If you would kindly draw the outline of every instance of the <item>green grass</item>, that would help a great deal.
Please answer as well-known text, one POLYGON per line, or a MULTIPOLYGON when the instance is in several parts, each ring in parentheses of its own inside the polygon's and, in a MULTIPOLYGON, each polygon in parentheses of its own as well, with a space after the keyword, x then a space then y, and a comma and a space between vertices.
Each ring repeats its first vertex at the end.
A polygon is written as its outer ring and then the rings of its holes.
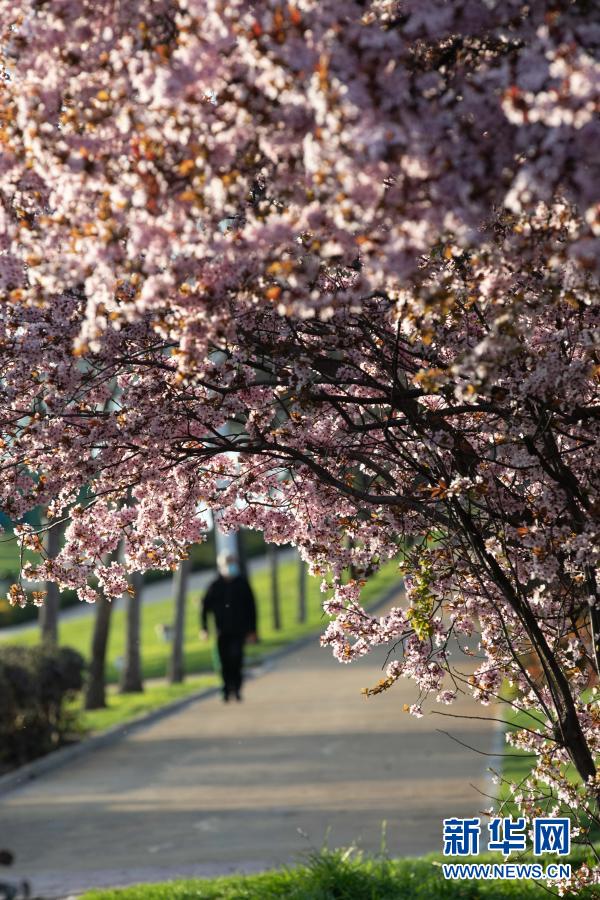
MULTIPOLYGON (((432 856, 415 859, 390 860, 385 858, 365 859, 348 851, 323 851, 312 856, 307 863, 293 868, 267 872, 257 875, 176 881, 155 885, 140 885, 127 888, 94 890, 84 894, 82 900, 187 900, 539 900, 547 900, 549 895, 546 889, 530 881, 445 881, 440 866, 441 858, 432 856)), ((592 898, 598 895, 586 890, 577 895, 581 898, 592 898)), ((497 857, 478 857, 478 861, 498 861, 497 857)))
MULTIPOLYGON (((18 572, 20 563, 20 550, 18 542, 12 531, 6 531, 0 535, 0 578, 11 577, 18 572)), ((39 554, 35 554, 27 549, 24 553, 24 559, 32 562, 39 558, 39 554)))
MULTIPOLYGON (((0 578, 15 579, 20 568, 20 549, 17 539, 10 529, 0 535, 0 578)), ((190 552, 193 569, 210 568, 214 565, 215 552, 213 532, 211 530, 206 541, 192 545, 190 552)), ((242 528, 245 553, 249 558, 265 552, 265 544, 262 533, 242 528)), ((37 564, 41 563, 41 554, 25 549, 24 560, 37 564)), ((149 580, 154 580, 164 574, 152 571, 149 580)))
MULTIPOLYGON (((282 627, 281 631, 275 631, 271 621, 269 572, 266 568, 251 577, 257 601, 260 644, 247 646, 247 656, 250 662, 259 660, 265 655, 301 637, 325 627, 327 620, 321 608, 323 596, 319 589, 320 577, 307 578, 307 622, 300 624, 296 621, 298 566, 294 561, 279 565, 282 627)), ((171 644, 158 635, 158 625, 173 623, 173 600, 168 600, 142 607, 141 648, 143 678, 165 677, 171 644)), ((200 594, 190 593, 187 604, 185 630, 185 667, 187 674, 214 670, 214 642, 199 640, 199 606, 200 594)), ((59 627, 59 641, 61 645, 73 647, 89 659, 94 615, 62 622, 59 627)), ((125 620, 123 610, 115 610, 112 616, 107 661, 107 681, 112 684, 118 680, 118 670, 115 662, 124 654, 125 620)), ((397 563, 393 561, 386 564, 363 588, 363 600, 368 606, 398 579, 397 563)), ((11 644, 32 645, 38 642, 40 636, 36 627, 9 638, 11 644)))
POLYGON ((190 678, 181 684, 149 683, 142 694, 120 694, 114 684, 109 688, 107 700, 108 708, 90 711, 82 711, 80 698, 73 699, 68 706, 69 711, 77 714, 78 728, 85 734, 101 732, 123 722, 133 720, 145 714, 204 689, 219 684, 216 675, 203 675, 190 678))
MULTIPOLYGON (((11 607, 6 594, 9 585, 17 580, 20 563, 20 552, 17 540, 8 528, 0 537, 0 635, 3 628, 36 620, 38 616, 38 609, 31 604, 24 607, 11 607)), ((193 544, 189 551, 190 558, 193 571, 213 569, 215 556, 214 533, 210 531, 205 542, 193 544)), ((266 545, 262 533, 248 529, 240 529, 245 554, 248 559, 264 554, 266 545)), ((61 593, 61 609, 78 603, 75 590, 66 590, 61 593)), ((144 579, 148 584, 165 578, 164 571, 150 570, 145 573, 144 579)), ((41 554, 26 550, 24 554, 24 560, 37 565, 42 561, 41 554)))
MULTIPOLYGON (((503 753, 510 754, 503 758, 501 774, 507 780, 518 785, 527 777, 535 761, 535 755, 508 744, 503 744, 503 753)), ((536 715, 533 711, 527 712, 521 712, 508 705, 501 705, 500 710, 500 717, 509 723, 507 730, 513 731, 523 727, 536 728, 535 718, 539 718, 540 723, 544 722, 541 715, 536 715)), ((500 787, 498 798, 501 802, 506 800, 511 792, 508 785, 503 783, 500 787)))
MULTIPOLYGON (((535 762, 535 754, 526 752, 507 743, 504 752, 508 754, 502 761, 501 774, 505 780, 518 786, 527 778, 535 762)), ((525 727, 536 729, 535 718, 543 725, 544 719, 542 714, 533 710, 526 712, 520 711, 504 704, 501 708, 501 717, 509 723, 508 729, 512 731, 525 727)), ((503 816, 509 816, 518 817, 518 809, 509 799, 511 793, 509 784, 502 782, 497 793, 503 816)), ((596 846, 600 841, 600 828, 589 822, 590 828, 589 836, 596 846)), ((567 778, 574 784, 578 783, 580 779, 574 767, 570 765, 567 771, 567 778)))

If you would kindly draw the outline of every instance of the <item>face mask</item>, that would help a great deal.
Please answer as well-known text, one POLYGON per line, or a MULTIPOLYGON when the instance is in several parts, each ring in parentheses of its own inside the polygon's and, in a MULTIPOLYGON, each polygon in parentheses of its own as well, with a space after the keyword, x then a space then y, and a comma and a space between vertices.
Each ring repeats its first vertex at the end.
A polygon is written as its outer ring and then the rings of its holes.
POLYGON ((226 568, 227 574, 231 577, 237 576, 240 572, 240 566, 236 563, 228 563, 226 568))

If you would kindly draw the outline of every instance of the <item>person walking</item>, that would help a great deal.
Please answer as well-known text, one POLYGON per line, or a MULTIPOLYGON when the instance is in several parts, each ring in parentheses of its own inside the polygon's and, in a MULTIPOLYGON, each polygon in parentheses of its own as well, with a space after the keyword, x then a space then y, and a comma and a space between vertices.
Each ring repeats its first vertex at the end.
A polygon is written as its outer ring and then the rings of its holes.
POLYGON ((217 561, 219 575, 209 586, 203 599, 201 609, 201 625, 200 638, 208 639, 208 616, 213 616, 217 635, 217 645, 223 683, 223 698, 226 703, 233 696, 240 702, 243 676, 243 668, 244 646, 246 642, 257 643, 256 607, 254 595, 247 579, 242 575, 237 557, 230 554, 220 554, 217 561))

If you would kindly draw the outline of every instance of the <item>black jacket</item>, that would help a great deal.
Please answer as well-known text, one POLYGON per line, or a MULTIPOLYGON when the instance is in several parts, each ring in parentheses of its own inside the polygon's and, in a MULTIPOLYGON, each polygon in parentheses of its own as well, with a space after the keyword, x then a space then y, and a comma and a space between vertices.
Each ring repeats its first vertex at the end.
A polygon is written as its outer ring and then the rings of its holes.
POLYGON ((209 586, 202 602, 201 619, 202 628, 207 629, 209 612, 214 616, 217 633, 232 635, 243 636, 256 631, 256 609, 254 596, 250 584, 244 576, 240 575, 227 579, 220 575, 209 586))

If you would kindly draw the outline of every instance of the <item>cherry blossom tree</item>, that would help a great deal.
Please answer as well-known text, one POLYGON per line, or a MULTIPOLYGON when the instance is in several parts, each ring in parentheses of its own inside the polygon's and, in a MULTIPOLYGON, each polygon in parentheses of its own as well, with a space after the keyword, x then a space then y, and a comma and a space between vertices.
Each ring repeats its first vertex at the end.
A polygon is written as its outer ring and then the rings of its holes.
MULTIPOLYGON (((523 811, 577 809, 582 822, 598 821, 600 728, 596 686, 600 655, 600 609, 597 586, 599 493, 598 237, 600 233, 600 25, 590 2, 459 0, 249 2, 245 0, 134 0, 126 5, 104 0, 0 0, 4 70, 0 173, 2 504, 14 521, 38 505, 67 526, 61 553, 26 574, 77 590, 82 601, 121 595, 132 571, 177 567, 190 543, 204 538, 202 503, 219 513, 221 526, 263 528, 267 542, 292 542, 332 594, 324 606, 333 618, 322 639, 343 662, 388 644, 393 656, 378 692, 404 675, 415 679, 423 695, 448 704, 463 690, 487 705, 509 681, 515 706, 533 716, 510 740, 539 754, 532 776, 514 792, 523 811), (409 544, 402 559, 408 604, 375 619, 360 606, 361 578, 409 544), (454 651, 479 634, 478 668, 466 678, 454 651), (124 561, 105 563, 122 540, 124 561)), ((17 529, 22 545, 44 553, 40 534, 24 524, 17 529)), ((576 884, 599 879, 598 870, 582 867, 576 884)), ((25 603, 23 588, 13 586, 12 601, 25 603)))

